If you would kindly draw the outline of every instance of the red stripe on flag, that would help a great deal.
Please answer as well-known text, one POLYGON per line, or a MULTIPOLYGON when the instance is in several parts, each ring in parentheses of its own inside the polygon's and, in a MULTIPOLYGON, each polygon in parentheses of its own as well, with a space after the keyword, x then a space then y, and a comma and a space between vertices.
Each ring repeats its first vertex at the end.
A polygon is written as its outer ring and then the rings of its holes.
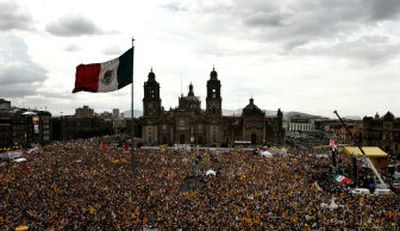
POLYGON ((101 68, 101 64, 89 64, 87 65, 81 64, 76 67, 76 74, 75 87, 72 92, 75 93, 80 91, 97 92, 98 90, 98 84, 99 76, 101 68))

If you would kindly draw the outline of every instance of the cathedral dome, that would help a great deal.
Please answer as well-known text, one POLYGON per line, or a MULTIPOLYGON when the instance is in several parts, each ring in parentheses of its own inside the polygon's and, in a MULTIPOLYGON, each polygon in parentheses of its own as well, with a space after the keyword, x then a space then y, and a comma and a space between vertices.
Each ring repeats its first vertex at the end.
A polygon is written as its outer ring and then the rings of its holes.
POLYGON ((189 91, 187 96, 185 97, 183 97, 186 101, 191 102, 189 101, 196 102, 200 102, 199 98, 194 95, 193 86, 193 85, 191 82, 189 86, 189 91))
POLYGON ((264 115, 265 113, 254 104, 254 99, 252 98, 250 98, 249 103, 244 109, 243 107, 243 115, 264 115))

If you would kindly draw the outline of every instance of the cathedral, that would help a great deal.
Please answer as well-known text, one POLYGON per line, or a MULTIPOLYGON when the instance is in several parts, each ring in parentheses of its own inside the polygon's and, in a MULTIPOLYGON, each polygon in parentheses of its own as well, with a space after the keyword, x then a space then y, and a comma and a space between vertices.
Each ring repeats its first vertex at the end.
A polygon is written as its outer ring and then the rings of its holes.
POLYGON ((282 145, 284 141, 284 131, 282 127, 282 112, 278 109, 276 116, 267 117, 264 112, 255 105, 253 99, 251 98, 248 105, 243 109, 241 116, 223 116, 222 111, 221 83, 214 67, 207 82, 206 110, 202 110, 200 98, 195 95, 192 84, 189 85, 189 91, 186 96, 182 95, 179 98, 179 106, 166 112, 161 104, 160 91, 160 85, 156 80, 156 76, 152 69, 148 75, 148 78, 144 85, 142 137, 143 143, 147 145, 170 144, 188 144, 214 146, 230 147, 234 145, 235 141, 246 142, 257 145, 267 144, 272 145, 282 145))

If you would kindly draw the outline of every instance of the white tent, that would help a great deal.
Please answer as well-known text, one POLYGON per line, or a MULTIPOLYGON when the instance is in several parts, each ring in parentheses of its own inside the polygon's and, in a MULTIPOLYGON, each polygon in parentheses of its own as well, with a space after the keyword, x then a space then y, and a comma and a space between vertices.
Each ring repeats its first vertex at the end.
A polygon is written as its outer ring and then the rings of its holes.
POLYGON ((37 113, 29 111, 25 111, 27 112, 22 113, 22 115, 37 115, 37 113))
POLYGON ((261 151, 260 154, 262 157, 271 157, 274 155, 268 151, 264 150, 266 151, 261 151))
POLYGON ((214 170, 210 169, 206 171, 206 175, 208 176, 211 175, 216 176, 216 172, 214 170))
POLYGON ((35 154, 39 153, 39 148, 37 147, 36 147, 29 149, 27 152, 27 154, 35 154))
POLYGON ((25 158, 18 158, 13 161, 18 163, 27 161, 27 159, 25 158))

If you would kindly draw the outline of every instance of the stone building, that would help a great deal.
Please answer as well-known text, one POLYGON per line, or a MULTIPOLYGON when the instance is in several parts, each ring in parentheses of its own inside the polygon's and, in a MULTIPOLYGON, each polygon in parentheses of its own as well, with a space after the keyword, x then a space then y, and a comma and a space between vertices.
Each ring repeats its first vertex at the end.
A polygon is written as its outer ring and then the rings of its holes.
POLYGON ((75 117, 78 118, 93 118, 95 115, 94 110, 88 106, 85 105, 81 108, 76 108, 75 111, 75 117))
POLYGON ((11 107, 10 101, 0 100, 0 104, 3 104, 0 108, 0 147, 7 147, 17 145, 27 146, 33 143, 47 144, 47 143, 51 142, 51 134, 52 128, 50 123, 52 115, 48 111, 28 110, 23 108, 11 107))
POLYGON ((379 146, 390 154, 400 156, 400 118, 395 118, 393 114, 388 111, 382 118, 378 114, 373 117, 364 117, 362 123, 362 141, 364 145, 368 145, 379 146))
POLYGON ((0 110, 6 110, 4 109, 8 110, 11 109, 11 101, 7 101, 7 100, 1 98, 0 101, 0 110))
POLYGON ((276 117, 267 118, 264 112, 255 105, 252 98, 249 104, 243 110, 242 116, 222 116, 221 82, 218 78, 218 74, 213 67, 206 85, 207 94, 205 110, 201 109, 201 103, 200 98, 195 95, 193 85, 190 83, 188 94, 179 96, 179 102, 178 107, 165 111, 161 104, 160 91, 160 85, 156 80, 155 74, 152 69, 148 75, 148 79, 144 84, 143 112, 142 125, 142 139, 144 143, 148 145, 169 144, 190 144, 220 146, 229 146, 233 144, 235 140, 246 140, 250 141, 254 144, 262 144, 267 142, 277 144, 283 144, 284 132, 282 128, 282 113, 279 109, 276 117))
POLYGON ((265 112, 264 112, 255 105, 254 102, 253 98, 251 98, 248 105, 243 109, 242 118, 243 116, 243 125, 242 127, 243 131, 242 135, 242 139, 247 141, 251 141, 251 143, 256 143, 258 144, 263 143, 264 136, 265 132, 265 112))
POLYGON ((315 130, 314 121, 313 119, 305 118, 297 117, 299 118, 290 118, 288 125, 288 128, 287 128, 289 132, 311 132, 315 130))
POLYGON ((14 110, 10 111, 0 110, 0 147, 7 147, 15 145, 25 145, 31 142, 32 132, 33 134, 32 124, 32 120, 29 121, 29 118, 23 115, 23 111, 19 110, 14 110))
POLYGON ((81 108, 75 108, 75 115, 59 116, 61 117, 54 117, 51 121, 53 129, 53 140, 69 140, 74 139, 95 137, 98 136, 111 135, 115 132, 113 120, 113 114, 109 112, 104 112, 100 115, 95 113, 93 109, 88 106, 84 106, 81 108))

